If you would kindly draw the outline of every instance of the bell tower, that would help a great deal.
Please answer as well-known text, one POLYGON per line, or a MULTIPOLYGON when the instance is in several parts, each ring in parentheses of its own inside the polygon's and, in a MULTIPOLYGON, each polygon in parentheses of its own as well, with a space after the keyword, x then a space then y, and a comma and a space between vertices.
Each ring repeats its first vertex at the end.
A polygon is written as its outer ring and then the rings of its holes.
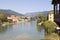
POLYGON ((54 22, 54 13, 53 12, 49 12, 48 17, 48 21, 50 21, 54 22))

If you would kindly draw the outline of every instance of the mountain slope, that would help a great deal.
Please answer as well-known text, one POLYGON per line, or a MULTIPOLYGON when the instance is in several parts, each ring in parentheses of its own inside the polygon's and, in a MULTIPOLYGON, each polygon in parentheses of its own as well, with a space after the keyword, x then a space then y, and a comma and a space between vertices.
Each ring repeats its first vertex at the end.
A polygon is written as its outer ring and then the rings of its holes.
POLYGON ((4 9, 0 9, 0 13, 7 14, 19 16, 25 16, 22 14, 17 12, 7 9, 8 10, 4 9))
POLYGON ((27 16, 34 17, 35 17, 39 14, 43 14, 43 15, 47 16, 50 11, 44 11, 42 12, 33 12, 24 14, 27 16))

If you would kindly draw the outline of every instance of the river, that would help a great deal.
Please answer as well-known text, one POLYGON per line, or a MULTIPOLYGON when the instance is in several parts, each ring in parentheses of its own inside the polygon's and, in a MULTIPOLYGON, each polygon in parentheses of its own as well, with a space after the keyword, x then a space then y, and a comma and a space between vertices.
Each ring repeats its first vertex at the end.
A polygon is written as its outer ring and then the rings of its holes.
POLYGON ((5 28, 0 28, 0 40, 43 40, 44 39, 44 35, 45 33, 44 29, 38 30, 39 29, 37 25, 37 22, 35 21, 31 22, 27 22, 18 24, 8 26, 5 28))

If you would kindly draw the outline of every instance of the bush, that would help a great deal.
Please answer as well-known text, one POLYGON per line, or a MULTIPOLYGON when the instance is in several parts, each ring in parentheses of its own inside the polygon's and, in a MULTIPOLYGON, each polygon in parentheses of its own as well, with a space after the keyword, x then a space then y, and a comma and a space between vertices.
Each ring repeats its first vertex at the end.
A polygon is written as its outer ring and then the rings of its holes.
POLYGON ((59 38, 58 34, 54 33, 47 35, 46 34, 44 38, 46 39, 44 40, 59 40, 59 38))
POLYGON ((7 15, 0 13, 0 19, 2 22, 7 21, 7 15))
POLYGON ((44 29, 45 29, 47 33, 53 33, 55 30, 57 26, 57 24, 53 22, 49 21, 47 21, 42 24, 42 25, 44 29))

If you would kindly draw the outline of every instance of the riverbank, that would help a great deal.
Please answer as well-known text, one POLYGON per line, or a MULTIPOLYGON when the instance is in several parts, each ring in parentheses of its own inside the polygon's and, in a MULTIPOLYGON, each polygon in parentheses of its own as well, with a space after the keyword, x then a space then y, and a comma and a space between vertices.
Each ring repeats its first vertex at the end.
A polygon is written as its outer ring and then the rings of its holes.
POLYGON ((41 25, 38 27, 43 28, 44 28, 46 33, 47 33, 45 36, 45 40, 59 40, 59 36, 60 37, 58 33, 57 34, 56 29, 58 26, 55 22, 47 21, 45 22, 41 23, 43 24, 39 23, 36 25, 41 25))
POLYGON ((56 33, 53 33, 45 35, 45 40, 59 40, 59 35, 56 33))
POLYGON ((15 23, 4 22, 0 25, 3 27, 10 25, 13 25, 15 23))
POLYGON ((20 22, 3 22, 1 25, 2 27, 10 25, 19 24, 27 22, 32 22, 30 21, 24 21, 26 22, 22 21, 20 22))

